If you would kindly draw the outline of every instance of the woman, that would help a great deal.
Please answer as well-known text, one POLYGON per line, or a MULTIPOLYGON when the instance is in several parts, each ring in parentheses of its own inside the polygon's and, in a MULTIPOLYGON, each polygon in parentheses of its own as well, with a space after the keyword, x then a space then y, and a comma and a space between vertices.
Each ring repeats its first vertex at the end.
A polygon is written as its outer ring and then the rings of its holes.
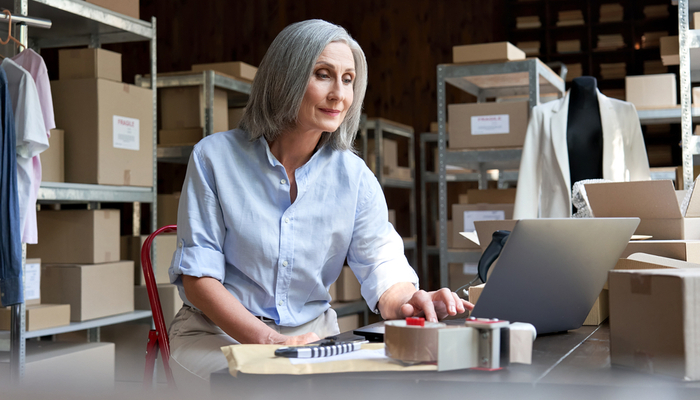
POLYGON ((418 279, 403 254, 402 240, 388 221, 386 202, 376 178, 352 149, 367 83, 366 61, 362 50, 344 29, 319 19, 290 24, 277 36, 262 61, 253 84, 247 109, 238 129, 209 136, 196 145, 191 156, 179 206, 178 223, 178 247, 169 272, 171 281, 178 286, 185 305, 170 326, 171 357, 191 372, 203 378, 227 365, 219 347, 237 343, 305 344, 339 332, 335 313, 330 307, 329 286, 337 279, 346 260, 361 283, 361 292, 369 307, 387 320, 422 314, 430 321, 464 312, 472 306, 447 289, 429 293, 417 289, 418 279))

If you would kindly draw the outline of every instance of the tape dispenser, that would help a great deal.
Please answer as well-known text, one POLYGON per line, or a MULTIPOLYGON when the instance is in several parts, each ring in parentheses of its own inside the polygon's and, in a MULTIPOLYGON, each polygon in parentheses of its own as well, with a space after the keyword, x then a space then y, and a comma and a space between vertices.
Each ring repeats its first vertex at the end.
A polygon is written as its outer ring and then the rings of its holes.
POLYGON ((516 323, 495 319, 471 318, 467 319, 464 325, 451 325, 427 322, 422 318, 410 318, 385 322, 385 350, 387 356, 406 364, 429 363, 436 363, 439 371, 462 369, 475 369, 493 371, 507 367, 511 362, 531 364, 532 345, 536 337, 536 329, 529 323, 516 323))

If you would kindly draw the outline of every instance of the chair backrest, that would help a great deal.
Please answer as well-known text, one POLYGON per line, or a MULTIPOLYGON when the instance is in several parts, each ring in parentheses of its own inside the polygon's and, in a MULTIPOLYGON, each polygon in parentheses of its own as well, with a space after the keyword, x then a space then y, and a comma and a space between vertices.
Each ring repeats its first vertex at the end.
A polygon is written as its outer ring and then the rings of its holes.
POLYGON ((163 356, 163 358, 169 359, 170 353, 169 342, 160 300, 155 277, 152 266, 151 257, 151 251, 152 243, 156 236, 162 233, 176 232, 178 226, 174 225, 169 225, 161 228, 150 234, 144 243, 141 250, 141 264, 146 284, 155 327, 159 337, 158 339, 163 356))

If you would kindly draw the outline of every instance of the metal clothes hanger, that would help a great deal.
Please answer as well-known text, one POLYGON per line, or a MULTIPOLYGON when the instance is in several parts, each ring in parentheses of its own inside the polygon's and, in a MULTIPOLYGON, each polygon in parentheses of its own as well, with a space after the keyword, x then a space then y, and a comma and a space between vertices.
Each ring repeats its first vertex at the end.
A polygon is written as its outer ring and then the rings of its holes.
MULTIPOLYGON (((7 44, 11 41, 15 42, 17 45, 25 49, 27 48, 20 42, 20 41, 13 37, 11 33, 12 27, 12 16, 10 11, 4 8, 3 13, 7 15, 8 23, 8 35, 7 39, 3 41, 4 40, 0 39, 0 44, 4 44, 3 45, 7 44)), ((0 55, 1 58, 5 58, 4 56, 0 55)))

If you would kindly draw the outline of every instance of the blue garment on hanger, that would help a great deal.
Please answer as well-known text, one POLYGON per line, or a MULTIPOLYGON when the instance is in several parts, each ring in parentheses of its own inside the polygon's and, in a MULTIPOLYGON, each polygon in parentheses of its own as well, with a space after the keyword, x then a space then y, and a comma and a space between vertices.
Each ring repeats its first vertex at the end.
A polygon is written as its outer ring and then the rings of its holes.
POLYGON ((15 125, 12 105, 8 90, 8 81, 5 71, 0 67, 0 207, 0 299, 3 307, 9 306, 23 302, 22 263, 22 251, 17 182, 15 125))

